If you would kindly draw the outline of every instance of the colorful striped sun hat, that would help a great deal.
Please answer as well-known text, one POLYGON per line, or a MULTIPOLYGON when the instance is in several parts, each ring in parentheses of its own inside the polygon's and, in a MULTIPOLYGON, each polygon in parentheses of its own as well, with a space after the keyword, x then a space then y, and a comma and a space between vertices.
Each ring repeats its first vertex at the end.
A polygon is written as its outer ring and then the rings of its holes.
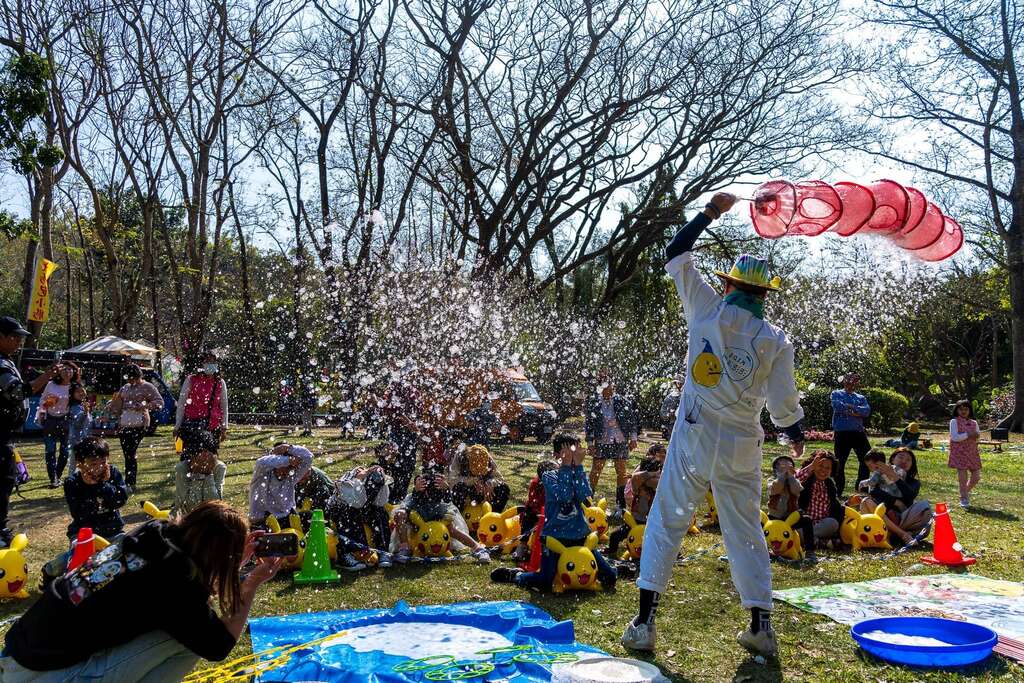
POLYGON ((716 271, 716 275, 725 280, 730 282, 773 291, 779 291, 781 283, 780 277, 768 278, 768 265, 766 261, 749 254, 741 254, 728 273, 716 271))

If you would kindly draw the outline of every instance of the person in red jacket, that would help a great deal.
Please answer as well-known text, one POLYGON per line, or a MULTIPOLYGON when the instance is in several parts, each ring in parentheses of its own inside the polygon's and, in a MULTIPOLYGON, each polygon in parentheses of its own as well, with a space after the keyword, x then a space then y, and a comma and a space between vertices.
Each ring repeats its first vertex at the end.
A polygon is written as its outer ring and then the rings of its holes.
POLYGON ((217 357, 213 352, 207 351, 201 356, 199 368, 183 382, 177 408, 174 437, 205 431, 215 434, 221 441, 227 432, 229 409, 226 383, 221 376, 217 357))
POLYGON ((521 536, 518 546, 511 556, 514 561, 524 561, 530 558, 530 550, 528 545, 530 534, 538 522, 539 516, 543 514, 545 499, 544 487, 541 480, 544 473, 558 469, 559 463, 553 460, 546 459, 540 461, 537 466, 537 476, 531 480, 528 489, 527 505, 520 507, 521 536))

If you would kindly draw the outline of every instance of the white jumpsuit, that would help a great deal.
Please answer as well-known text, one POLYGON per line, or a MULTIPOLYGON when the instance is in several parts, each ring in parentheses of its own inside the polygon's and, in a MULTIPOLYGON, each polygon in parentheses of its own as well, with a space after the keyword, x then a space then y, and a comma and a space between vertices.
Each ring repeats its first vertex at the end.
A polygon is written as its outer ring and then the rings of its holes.
POLYGON ((775 425, 787 428, 804 417, 794 379, 794 351, 784 332, 737 306, 728 304, 701 278, 688 251, 667 262, 666 269, 675 281, 688 324, 688 352, 687 375, 664 468, 646 525, 638 587, 663 593, 670 579, 680 545, 694 512, 711 483, 733 580, 745 608, 771 609, 771 572, 766 544, 760 522, 762 435, 759 417, 766 404, 775 425))

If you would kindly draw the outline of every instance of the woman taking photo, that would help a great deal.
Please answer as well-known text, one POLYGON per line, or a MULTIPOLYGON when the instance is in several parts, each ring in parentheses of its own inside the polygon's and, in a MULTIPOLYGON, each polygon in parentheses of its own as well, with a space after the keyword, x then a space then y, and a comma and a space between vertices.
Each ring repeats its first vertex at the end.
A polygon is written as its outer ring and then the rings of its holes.
POLYGON ((217 662, 227 657, 242 633, 258 587, 276 574, 284 558, 258 558, 254 568, 243 580, 238 569, 253 557, 257 534, 249 534, 245 517, 222 501, 206 501, 178 522, 150 521, 53 582, 32 607, 8 631, 0 667, 0 682, 84 680, 118 682, 149 681, 180 681, 201 658, 217 662), (217 598, 220 614, 209 604, 213 595, 217 598))
POLYGON ((139 366, 130 363, 125 370, 126 384, 119 390, 112 403, 111 412, 119 415, 118 426, 118 436, 125 459, 125 482, 133 491, 136 486, 138 468, 137 459, 137 450, 142 440, 149 429, 151 421, 151 412, 161 410, 163 406, 163 399, 155 386, 142 378, 142 372, 139 366))
POLYGON ((46 385, 41 395, 36 419, 44 431, 45 459, 50 488, 57 488, 60 484, 60 478, 67 464, 69 455, 69 420, 70 390, 73 383, 80 383, 80 370, 73 362, 62 362, 57 365, 56 374, 46 385))

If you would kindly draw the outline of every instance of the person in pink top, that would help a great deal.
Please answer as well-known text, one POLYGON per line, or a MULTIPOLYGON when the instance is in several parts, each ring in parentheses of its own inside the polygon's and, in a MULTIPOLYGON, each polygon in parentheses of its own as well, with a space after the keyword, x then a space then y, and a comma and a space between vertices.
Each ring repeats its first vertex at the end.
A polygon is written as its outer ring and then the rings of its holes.
POLYGON ((973 419, 973 410, 969 401, 961 400, 955 405, 953 418, 950 422, 950 448, 948 466, 957 470, 958 475, 961 507, 966 508, 970 505, 970 493, 980 481, 981 463, 979 448, 980 429, 977 421, 973 419))

